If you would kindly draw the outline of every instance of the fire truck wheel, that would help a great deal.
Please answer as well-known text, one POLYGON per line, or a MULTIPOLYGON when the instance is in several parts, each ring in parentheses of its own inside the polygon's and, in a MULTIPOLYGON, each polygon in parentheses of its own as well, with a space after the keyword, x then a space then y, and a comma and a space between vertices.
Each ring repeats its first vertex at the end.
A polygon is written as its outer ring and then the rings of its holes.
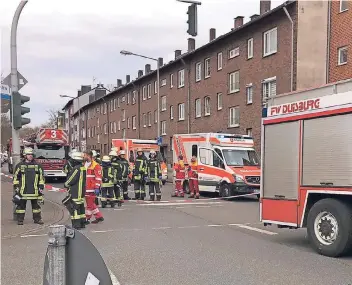
POLYGON ((230 186, 226 183, 220 186, 219 196, 222 197, 228 197, 232 194, 230 193, 231 191, 230 186))
POLYGON ((341 201, 331 198, 327 198, 319 201, 313 205, 308 214, 307 225, 307 232, 310 241, 315 250, 320 254, 331 257, 338 257, 348 252, 352 246, 352 225, 350 221, 352 220, 352 210, 351 206, 341 201))

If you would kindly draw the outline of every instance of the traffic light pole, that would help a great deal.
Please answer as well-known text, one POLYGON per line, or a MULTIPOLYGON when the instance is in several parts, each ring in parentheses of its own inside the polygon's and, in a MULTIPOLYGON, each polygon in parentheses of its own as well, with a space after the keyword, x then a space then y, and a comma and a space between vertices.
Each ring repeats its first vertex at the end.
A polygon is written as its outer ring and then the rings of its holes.
MULTIPOLYGON (((19 88, 18 74, 17 63, 17 30, 19 18, 22 11, 25 5, 27 4, 28 0, 22 0, 19 4, 15 12, 12 23, 11 30, 11 37, 10 41, 11 45, 10 49, 11 55, 11 92, 18 92, 19 88)), ((13 170, 20 161, 20 151, 19 130, 14 129, 13 118, 13 113, 14 115, 13 108, 14 104, 13 103, 13 96, 11 96, 11 100, 12 128, 12 160, 13 170)), ((13 219, 16 220, 15 210, 13 212, 13 219)), ((14 207, 15 208, 15 204, 14 207)))

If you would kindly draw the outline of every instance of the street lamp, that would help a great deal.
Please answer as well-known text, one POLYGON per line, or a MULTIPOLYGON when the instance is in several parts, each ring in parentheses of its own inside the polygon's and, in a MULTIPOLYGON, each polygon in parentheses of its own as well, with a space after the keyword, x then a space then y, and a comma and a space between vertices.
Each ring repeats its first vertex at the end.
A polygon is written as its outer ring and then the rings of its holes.
POLYGON ((74 96, 64 95, 58 95, 62 98, 68 98, 75 99, 77 98, 78 100, 78 117, 79 115, 78 124, 78 149, 80 150, 81 146, 80 148, 80 121, 81 117, 80 108, 80 102, 79 97, 72 97, 74 96))
POLYGON ((120 54, 125 55, 131 55, 148 59, 152 60, 157 62, 157 101, 157 136, 159 139, 161 130, 160 127, 160 75, 159 68, 160 70, 159 60, 155 58, 150 57, 134 53, 125 50, 121 50, 120 53, 120 54))

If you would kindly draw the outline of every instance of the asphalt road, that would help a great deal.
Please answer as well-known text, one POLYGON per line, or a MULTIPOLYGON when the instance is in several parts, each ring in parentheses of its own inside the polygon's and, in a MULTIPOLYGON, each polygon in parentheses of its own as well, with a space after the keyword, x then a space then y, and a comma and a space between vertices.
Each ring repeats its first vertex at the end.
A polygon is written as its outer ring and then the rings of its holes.
MULTIPOLYGON (((263 226, 258 222, 259 206, 257 198, 245 198, 227 201, 205 198, 198 201, 186 202, 176 198, 170 198, 171 185, 165 185, 163 189, 163 200, 169 202, 157 203, 145 203, 127 202, 119 209, 102 209, 105 219, 103 223, 96 225, 90 225, 83 231, 99 250, 109 268, 117 278, 120 285, 197 284, 239 284, 243 285, 252 284, 331 284, 346 285, 352 283, 352 256, 336 259, 320 256, 311 250, 305 236, 305 230, 289 230, 263 226)), ((47 242, 46 229, 27 235, 21 235, 10 239, 2 240, 2 279, 5 284, 31 284, 36 285, 41 284, 43 265, 47 242)), ((55 192, 50 194, 50 199, 59 201, 64 193, 55 192)))

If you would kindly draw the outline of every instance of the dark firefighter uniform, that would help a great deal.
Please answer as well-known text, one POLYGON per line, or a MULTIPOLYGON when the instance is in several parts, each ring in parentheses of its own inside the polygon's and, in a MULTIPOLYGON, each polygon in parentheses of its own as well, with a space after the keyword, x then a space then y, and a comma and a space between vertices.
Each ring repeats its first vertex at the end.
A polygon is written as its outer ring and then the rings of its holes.
POLYGON ((157 201, 161 201, 161 194, 160 185, 162 176, 161 173, 161 168, 160 163, 157 158, 156 155, 155 151, 151 151, 150 154, 150 159, 148 160, 147 167, 147 172, 149 183, 149 190, 150 200, 153 201, 155 200, 155 191, 156 193, 157 201))
POLYGON ((139 199, 144 200, 145 196, 145 177, 147 165, 147 160, 145 156, 144 155, 142 150, 138 149, 137 152, 137 156, 135 161, 133 173, 134 179, 134 183, 135 199, 139 199))
POLYGON ((83 154, 79 152, 75 152, 72 158, 73 166, 72 171, 68 174, 66 183, 65 181, 64 187, 68 189, 68 195, 64 198, 63 203, 67 208, 70 213, 71 217, 72 226, 77 229, 85 228, 86 217, 85 213, 84 200, 86 189, 86 168, 82 165, 83 159, 83 154))
POLYGON ((119 154, 119 160, 117 160, 118 164, 117 170, 116 173, 116 179, 117 183, 121 186, 123 193, 123 199, 125 200, 129 200, 128 191, 128 177, 130 173, 129 167, 129 163, 125 158, 126 153, 125 152, 124 150, 121 150, 119 154))
POLYGON ((118 200, 115 195, 114 187, 115 177, 115 170, 111 164, 110 158, 108 156, 104 156, 102 160, 102 175, 101 196, 102 194, 101 201, 102 207, 104 208, 107 206, 108 202, 111 206, 113 208, 118 201, 118 200))
POLYGON ((67 174, 71 172, 73 167, 72 164, 73 166, 73 159, 71 158, 69 158, 65 164, 63 168, 63 171, 67 174))
POLYGON ((37 163, 33 160, 33 149, 29 148, 25 148, 23 152, 24 158, 21 162, 17 164, 13 177, 13 185, 16 193, 21 199, 17 203, 16 211, 17 217, 18 225, 23 225, 25 214, 27 200, 31 201, 33 217, 34 223, 39 224, 43 224, 41 216, 41 209, 38 201, 43 199, 42 194, 45 184, 42 166, 37 163))

